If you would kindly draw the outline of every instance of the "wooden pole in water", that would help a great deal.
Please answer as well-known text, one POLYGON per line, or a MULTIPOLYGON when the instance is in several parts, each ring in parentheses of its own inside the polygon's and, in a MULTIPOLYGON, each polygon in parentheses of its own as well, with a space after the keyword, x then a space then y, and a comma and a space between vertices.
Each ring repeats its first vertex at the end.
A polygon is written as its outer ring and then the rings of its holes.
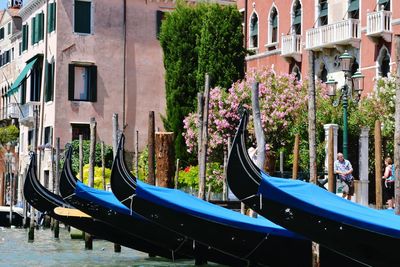
POLYGON ((175 167, 174 162, 174 149, 173 145, 174 141, 174 134, 171 132, 156 132, 155 135, 155 143, 157 178, 157 185, 162 187, 173 188, 174 186, 174 171, 175 167))
MULTIPOLYGON (((59 195, 59 178, 60 160, 60 139, 58 136, 56 139, 56 145, 55 164, 54 183, 55 190, 55 194, 58 195, 59 195)), ((55 220, 54 229, 54 236, 55 238, 59 238, 59 221, 57 220, 55 220)))
MULTIPOLYGON (((119 139, 118 132, 119 134, 118 118, 118 114, 114 113, 112 117, 112 140, 113 154, 113 158, 115 159, 117 152, 118 145, 119 139)), ((104 190, 106 190, 105 171, 105 167, 104 148, 104 142, 101 142, 102 166, 103 187, 104 190)), ((121 252, 121 245, 114 243, 114 252, 119 253, 121 252)))
POLYGON ((179 166, 180 162, 179 157, 176 161, 175 175, 174 188, 176 189, 178 188, 179 178, 179 168, 180 168, 179 166))
POLYGON ((299 148, 300 138, 299 134, 296 134, 295 136, 295 140, 293 154, 293 166, 292 175, 292 179, 297 179, 298 175, 299 157, 299 148))
POLYGON ((375 122, 374 136, 375 140, 375 172, 376 200, 376 207, 377 209, 381 209, 383 208, 382 197, 382 148, 381 127, 381 123, 378 119, 375 122))
POLYGON ((148 175, 147 182, 152 185, 155 185, 156 183, 155 170, 156 172, 155 161, 155 124, 154 111, 150 111, 149 113, 148 126, 148 175))
POLYGON ((139 132, 140 131, 136 130, 136 134, 135 151, 136 152, 135 155, 136 159, 135 163, 136 171, 136 177, 139 178, 139 132))
MULTIPOLYGON (((89 167, 88 186, 93 188, 94 184, 94 175, 95 159, 96 139, 96 122, 94 117, 93 116, 90 120, 90 140, 89 161, 89 167)), ((86 233, 84 234, 85 242, 85 249, 90 250, 94 249, 93 248, 93 238, 90 234, 86 233)))
POLYGON ((103 190, 106 190, 106 185, 105 168, 105 163, 104 146, 104 141, 103 141, 100 143, 101 147, 101 154, 102 170, 102 176, 103 190))
POLYGON ((82 182, 83 180, 83 136, 81 133, 79 136, 79 178, 82 182))
POLYGON ((198 198, 205 200, 206 196, 206 167, 207 159, 208 137, 208 120, 209 106, 208 108, 209 102, 209 75, 205 73, 205 81, 204 102, 202 128, 201 147, 199 153, 200 160, 199 169, 199 187, 198 198))
POLYGON ((329 129, 328 142, 328 190, 333 193, 336 193, 336 180, 334 174, 334 138, 333 127, 330 127, 329 129))

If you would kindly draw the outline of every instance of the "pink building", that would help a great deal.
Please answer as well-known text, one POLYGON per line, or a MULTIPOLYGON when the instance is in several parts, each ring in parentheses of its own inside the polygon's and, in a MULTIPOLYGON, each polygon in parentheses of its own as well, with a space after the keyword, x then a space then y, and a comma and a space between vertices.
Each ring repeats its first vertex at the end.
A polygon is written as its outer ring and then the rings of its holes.
POLYGON ((260 68, 264 66, 273 66, 276 71, 290 73, 295 72, 300 78, 308 73, 308 63, 307 50, 315 51, 315 72, 317 77, 325 82, 327 78, 333 78, 341 84, 345 83, 343 74, 340 70, 339 56, 346 50, 354 57, 353 72, 359 69, 365 76, 365 93, 370 92, 374 89, 374 81, 378 76, 389 76, 391 71, 395 71, 395 51, 394 36, 400 34, 400 2, 392 0, 284 0, 278 1, 266 0, 238 0, 238 7, 244 16, 244 24, 246 39, 246 47, 250 50, 254 51, 254 55, 247 56, 247 68, 260 68))

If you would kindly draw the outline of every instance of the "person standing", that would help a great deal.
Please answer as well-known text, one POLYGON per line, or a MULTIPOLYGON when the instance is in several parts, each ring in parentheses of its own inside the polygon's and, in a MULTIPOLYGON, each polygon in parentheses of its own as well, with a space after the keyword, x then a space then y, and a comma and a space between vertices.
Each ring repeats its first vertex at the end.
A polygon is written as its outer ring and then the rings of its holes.
POLYGON ((385 186, 384 189, 386 200, 387 198, 388 209, 393 209, 394 207, 394 178, 392 164, 393 163, 391 158, 387 157, 384 162, 385 164, 385 169, 384 174, 382 177, 385 186))
POLYGON ((337 155, 337 159, 334 163, 334 173, 338 175, 343 185, 343 188, 342 193, 343 193, 342 197, 351 200, 351 198, 354 193, 354 179, 352 175, 353 169, 351 163, 346 159, 344 159, 344 157, 342 153, 338 153, 337 155))

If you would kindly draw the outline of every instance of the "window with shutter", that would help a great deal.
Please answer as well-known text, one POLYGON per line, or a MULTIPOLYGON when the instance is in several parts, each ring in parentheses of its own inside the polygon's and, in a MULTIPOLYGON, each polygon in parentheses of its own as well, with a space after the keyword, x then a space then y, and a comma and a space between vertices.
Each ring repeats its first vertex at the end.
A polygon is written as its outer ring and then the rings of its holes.
POLYGON ((295 34, 301 34, 301 20, 302 10, 301 3, 297 0, 294 5, 294 9, 293 26, 292 24, 293 28, 295 34))
POLYGON ((48 32, 50 33, 54 31, 55 31, 56 17, 56 3, 54 2, 52 3, 50 3, 48 9, 48 32))
POLYGON ((44 39, 44 13, 41 13, 37 15, 37 19, 39 23, 38 24, 38 40, 37 40, 38 42, 44 39))
POLYGON ((359 0, 352 0, 349 2, 348 15, 349 13, 348 17, 351 18, 358 19, 359 17, 359 0))
POLYGON ((319 26, 327 25, 328 23, 328 4, 327 0, 320 0, 319 5, 319 26))
POLYGON ((3 39, 4 39, 4 28, 1 28, 0 31, 0 40, 3 39))
POLYGON ((378 1, 379 9, 379 10, 383 10, 390 11, 390 0, 380 0, 378 1))
POLYGON ((160 10, 157 10, 156 13, 156 36, 158 40, 161 28, 162 21, 164 17, 164 12, 160 10))
POLYGON ((36 28, 36 17, 33 17, 31 21, 31 45, 34 45, 36 42, 35 30, 36 28))
POLYGON ((251 18, 250 29, 250 47, 255 48, 253 47, 258 47, 258 16, 254 13, 251 18))
POLYGON ((47 70, 46 68, 47 73, 46 92, 45 96, 45 100, 46 102, 53 101, 54 89, 54 70, 55 64, 54 62, 52 63, 47 63, 47 70))
POLYGON ((273 8, 271 11, 270 15, 270 19, 269 21, 270 25, 269 29, 270 31, 269 35, 270 37, 269 39, 270 43, 276 43, 278 40, 278 14, 276 8, 273 8))
POLYGON ((84 101, 97 102, 97 66, 91 66, 79 65, 69 64, 69 99, 71 101, 84 101))
POLYGON ((75 0, 74 5, 74 32, 79 33, 90 34, 91 32, 91 6, 92 2, 88 1, 75 0))

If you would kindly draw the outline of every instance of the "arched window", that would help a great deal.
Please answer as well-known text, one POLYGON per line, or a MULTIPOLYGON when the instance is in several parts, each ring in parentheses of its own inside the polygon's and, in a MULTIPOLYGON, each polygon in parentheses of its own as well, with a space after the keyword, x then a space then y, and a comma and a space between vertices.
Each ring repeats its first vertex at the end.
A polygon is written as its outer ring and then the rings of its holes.
POLYGON ((383 46, 380 51, 379 53, 378 60, 377 60, 379 65, 378 68, 378 75, 382 77, 388 77, 388 75, 390 72, 390 57, 388 49, 384 46, 383 46))
POLYGON ((294 67, 292 69, 292 74, 294 74, 297 80, 300 81, 301 79, 301 73, 300 69, 298 65, 294 65, 294 67))
POLYGON ((253 13, 251 17, 250 24, 250 44, 249 42, 250 48, 252 48, 258 47, 258 17, 256 13, 253 13))
POLYGON ((302 12, 302 8, 301 4, 299 0, 295 0, 293 6, 293 16, 292 29, 293 33, 300 35, 301 35, 301 28, 302 12))
POLYGON ((359 19, 359 0, 349 0, 348 15, 349 18, 358 19, 359 19))
POLYGON ((278 13, 276 8, 274 7, 273 7, 270 13, 269 20, 269 39, 270 43, 276 43, 278 40, 278 13))
POLYGON ((326 0, 319 0, 319 14, 318 18, 319 22, 319 26, 327 25, 328 23, 328 1, 326 0))

